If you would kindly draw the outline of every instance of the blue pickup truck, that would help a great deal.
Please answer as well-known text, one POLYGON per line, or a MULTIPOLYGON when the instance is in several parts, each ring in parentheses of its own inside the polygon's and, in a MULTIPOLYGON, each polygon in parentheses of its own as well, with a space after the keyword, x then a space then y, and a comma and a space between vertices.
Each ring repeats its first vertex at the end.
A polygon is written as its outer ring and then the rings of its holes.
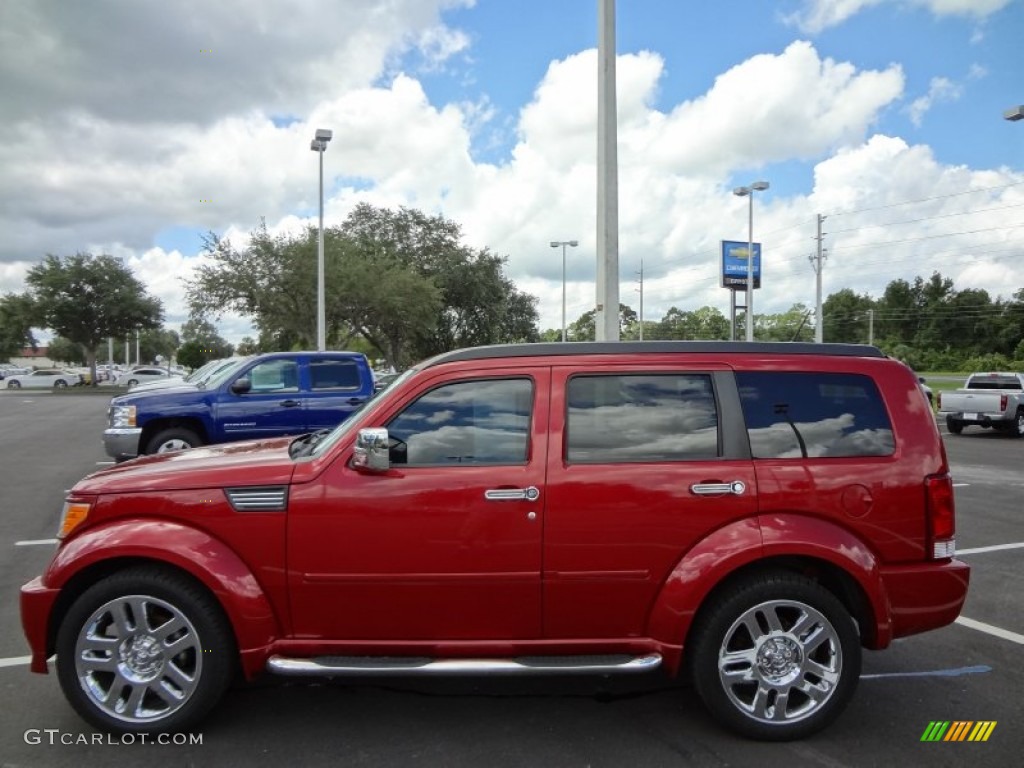
POLYGON ((107 454, 119 461, 140 455, 165 452, 209 444, 301 434, 338 425, 374 394, 374 375, 364 355, 351 352, 280 352, 241 358, 202 384, 185 383, 153 391, 131 392, 111 399, 103 441, 107 454))

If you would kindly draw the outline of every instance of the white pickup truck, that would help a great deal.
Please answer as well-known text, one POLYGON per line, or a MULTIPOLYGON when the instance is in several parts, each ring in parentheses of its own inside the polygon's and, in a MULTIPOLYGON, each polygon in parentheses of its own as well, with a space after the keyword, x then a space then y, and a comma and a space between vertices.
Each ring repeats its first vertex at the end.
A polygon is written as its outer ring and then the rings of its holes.
POLYGON ((1000 430, 1014 437, 1024 437, 1024 374, 1008 372, 971 373, 963 388, 950 392, 939 393, 938 409, 940 416, 945 415, 948 431, 953 434, 960 434, 965 426, 973 425, 1000 430))

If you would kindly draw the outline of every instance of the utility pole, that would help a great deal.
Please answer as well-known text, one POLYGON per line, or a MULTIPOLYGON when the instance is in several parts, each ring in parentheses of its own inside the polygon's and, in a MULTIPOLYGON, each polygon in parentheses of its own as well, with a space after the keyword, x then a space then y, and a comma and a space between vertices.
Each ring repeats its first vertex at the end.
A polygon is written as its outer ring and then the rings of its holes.
POLYGON ((868 344, 873 346, 873 330, 874 312, 873 308, 868 310, 869 324, 869 331, 868 344))
POLYGON ((816 312, 815 343, 823 343, 823 318, 822 295, 822 277, 823 259, 827 256, 823 248, 823 238, 826 233, 822 233, 822 224, 826 216, 817 213, 817 251, 816 256, 811 256, 812 267, 816 273, 816 312))
POLYGON ((644 341, 644 290, 643 286, 644 278, 643 257, 640 261, 639 280, 639 288, 638 290, 640 299, 639 306, 639 320, 640 324, 639 329, 639 340, 644 341))

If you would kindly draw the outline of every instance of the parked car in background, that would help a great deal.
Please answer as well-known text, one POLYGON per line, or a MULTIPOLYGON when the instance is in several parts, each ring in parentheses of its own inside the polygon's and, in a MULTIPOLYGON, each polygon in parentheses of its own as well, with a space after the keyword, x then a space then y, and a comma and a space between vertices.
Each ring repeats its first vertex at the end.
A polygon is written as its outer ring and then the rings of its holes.
POLYGON ((397 379, 400 374, 392 372, 382 373, 374 372, 374 387, 375 393, 385 389, 397 379))
POLYGON ((17 375, 26 375, 32 372, 31 368, 16 366, 9 363, 0 363, 0 380, 17 375))
POLYGON ((167 369, 154 366, 149 367, 138 367, 130 370, 120 375, 114 383, 118 386, 126 386, 130 389, 142 383, 162 380, 172 378, 167 369))
POLYGON ((211 379, 231 367, 237 365, 246 358, 234 357, 213 360, 189 374, 181 377, 174 375, 168 378, 140 384, 132 389, 133 394, 190 385, 202 387, 211 379))
MULTIPOLYGON (((748 737, 778 741, 808 736, 836 719, 856 692, 863 649, 882 650, 898 639, 951 624, 967 595, 970 567, 955 558, 955 499, 949 465, 932 413, 911 370, 873 347, 832 344, 704 342, 501 345, 446 353, 411 368, 360 411, 327 433, 269 439, 302 423, 304 402, 338 416, 336 401, 354 406, 373 389, 363 356, 334 357, 327 353, 280 353, 251 360, 213 391, 115 398, 111 418, 139 425, 130 439, 154 452, 201 429, 175 421, 186 405, 218 415, 216 438, 242 434, 262 439, 151 456, 96 472, 75 485, 66 498, 58 548, 44 574, 22 587, 20 606, 35 673, 43 673, 55 653, 59 684, 77 712, 99 729, 128 733, 185 732, 210 711, 237 673, 304 677, 665 673, 686 676, 717 721, 748 737), (146 399, 167 404, 165 413, 147 408, 146 399), (312 399, 319 385, 336 399, 312 399)), ((950 704, 944 690, 932 689, 921 711, 950 704)), ((873 683, 859 709, 881 694, 873 683)))
POLYGON ((108 422, 102 438, 108 455, 118 460, 218 443, 293 435, 334 427, 362 405, 373 393, 372 373, 365 356, 358 352, 283 352, 240 358, 202 382, 185 383, 180 378, 175 386, 151 391, 133 391, 111 399, 108 422))
POLYGON ((41 369, 28 374, 17 375, 6 378, 5 383, 7 388, 12 389, 26 388, 31 389, 60 389, 79 385, 83 383, 82 375, 76 372, 60 369, 41 369))
POLYGON ((1024 437, 1024 374, 1012 372, 977 372, 968 377, 963 388, 950 392, 939 393, 939 414, 945 416, 948 432, 959 435, 966 426, 976 426, 995 429, 1014 437, 1024 437))

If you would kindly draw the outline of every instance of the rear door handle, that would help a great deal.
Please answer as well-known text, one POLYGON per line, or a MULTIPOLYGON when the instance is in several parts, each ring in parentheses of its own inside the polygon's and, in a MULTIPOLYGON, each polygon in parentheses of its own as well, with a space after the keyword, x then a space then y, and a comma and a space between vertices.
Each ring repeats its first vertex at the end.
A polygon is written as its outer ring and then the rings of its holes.
POLYGON ((540 492, 536 487, 532 486, 525 488, 512 488, 490 489, 484 491, 485 499, 493 501, 517 501, 521 500, 534 501, 539 498, 540 492))
POLYGON ((690 486, 690 490, 694 495, 710 496, 730 494, 735 495, 742 495, 746 489, 746 484, 740 480, 735 480, 730 482, 710 482, 694 484, 690 486))
POLYGON ((365 398, 352 397, 347 400, 347 404, 355 406, 355 405, 359 405, 364 402, 365 398))
POLYGON ((279 405, 287 408, 296 407, 301 405, 301 401, 293 400, 289 399, 289 400, 282 401, 279 405))

